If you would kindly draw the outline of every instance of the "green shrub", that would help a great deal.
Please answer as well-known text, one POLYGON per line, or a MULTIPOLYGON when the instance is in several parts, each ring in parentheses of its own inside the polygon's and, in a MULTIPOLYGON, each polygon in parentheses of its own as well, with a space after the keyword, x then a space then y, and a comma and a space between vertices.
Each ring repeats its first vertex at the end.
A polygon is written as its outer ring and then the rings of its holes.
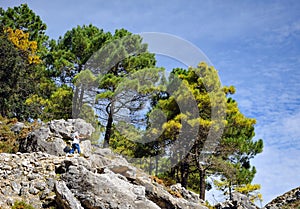
POLYGON ((34 207, 22 201, 16 201, 12 207, 12 209, 36 209, 34 207))
POLYGON ((0 153, 15 153, 19 150, 18 140, 22 140, 25 139, 29 132, 30 132, 39 125, 37 122, 31 123, 25 122, 25 127, 18 133, 14 133, 11 129, 18 121, 14 118, 10 119, 3 117, 0 114, 0 153))

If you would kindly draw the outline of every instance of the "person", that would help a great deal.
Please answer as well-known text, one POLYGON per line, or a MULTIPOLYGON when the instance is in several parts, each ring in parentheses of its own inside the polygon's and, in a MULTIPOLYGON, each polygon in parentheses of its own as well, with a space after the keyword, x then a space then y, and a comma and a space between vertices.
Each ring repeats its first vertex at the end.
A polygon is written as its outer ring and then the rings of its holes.
POLYGON ((79 134, 76 130, 76 132, 74 132, 72 136, 73 140, 72 144, 72 148, 69 153, 71 154, 75 154, 74 153, 76 149, 79 155, 81 152, 79 142, 79 137, 80 139, 79 134))
POLYGON ((68 141, 66 143, 65 149, 64 147, 63 151, 68 154, 68 152, 69 154, 72 148, 71 147, 71 143, 72 142, 68 141))

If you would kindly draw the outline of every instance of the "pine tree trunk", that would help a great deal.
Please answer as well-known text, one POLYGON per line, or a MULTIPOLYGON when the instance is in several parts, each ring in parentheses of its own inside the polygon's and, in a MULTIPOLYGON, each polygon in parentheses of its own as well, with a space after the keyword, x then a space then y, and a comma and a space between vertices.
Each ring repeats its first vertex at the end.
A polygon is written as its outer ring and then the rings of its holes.
POLYGON ((158 165, 159 167, 158 162, 158 155, 156 155, 155 158, 155 175, 158 176, 158 165))
POLYGON ((181 165, 181 183, 182 187, 187 188, 188 179, 189 175, 189 161, 188 163, 185 159, 184 161, 181 165))
POLYGON ((205 200, 205 194, 206 184, 205 179, 206 173, 204 169, 200 169, 202 170, 199 170, 200 182, 200 195, 199 193, 200 199, 205 200))
POLYGON ((104 142, 103 146, 104 148, 108 148, 112 130, 113 118, 113 103, 112 103, 105 109, 107 109, 108 117, 106 128, 104 142))
POLYGON ((172 166, 169 174, 169 178, 170 176, 173 180, 175 178, 176 170, 176 166, 173 167, 172 166))
POLYGON ((152 165, 152 159, 150 156, 149 161, 149 166, 148 171, 149 175, 152 175, 153 166, 152 165))
POLYGON ((231 180, 229 183, 229 192, 230 200, 232 201, 233 200, 232 193, 232 189, 231 180))
POLYGON ((78 108, 79 104, 79 88, 77 87, 76 86, 73 98, 73 100, 72 105, 73 103, 72 110, 72 117, 75 118, 73 119, 78 118, 79 114, 79 106, 78 108))
POLYGON ((84 84, 81 84, 81 88, 80 95, 78 103, 78 111, 79 109, 78 116, 79 116, 82 109, 83 104, 83 100, 85 91, 85 87, 84 84))

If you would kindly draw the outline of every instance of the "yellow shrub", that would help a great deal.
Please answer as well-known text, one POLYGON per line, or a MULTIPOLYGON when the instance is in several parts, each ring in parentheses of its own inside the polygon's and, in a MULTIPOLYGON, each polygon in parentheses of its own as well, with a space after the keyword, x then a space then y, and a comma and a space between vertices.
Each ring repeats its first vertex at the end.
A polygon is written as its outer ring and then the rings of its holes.
POLYGON ((29 64, 37 64, 41 62, 40 57, 36 55, 37 49, 37 42, 35 41, 30 41, 29 38, 29 33, 26 33, 19 29, 12 30, 14 29, 10 28, 7 28, 5 31, 7 35, 9 40, 20 50, 26 53, 28 57, 28 60, 29 64))

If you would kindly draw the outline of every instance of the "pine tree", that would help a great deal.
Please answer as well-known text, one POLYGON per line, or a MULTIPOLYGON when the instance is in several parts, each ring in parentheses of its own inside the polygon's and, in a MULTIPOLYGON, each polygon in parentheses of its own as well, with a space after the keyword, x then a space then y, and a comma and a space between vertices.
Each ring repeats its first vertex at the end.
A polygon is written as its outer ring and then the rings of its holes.
POLYGON ((229 98, 226 101, 225 94, 234 93, 234 87, 221 87, 216 70, 212 67, 208 66, 202 62, 197 68, 181 69, 174 69, 171 75, 170 81, 164 98, 158 98, 154 109, 160 109, 167 116, 167 121, 161 128, 164 132, 158 141, 162 145, 161 148, 168 151, 169 159, 175 166, 168 171, 168 175, 179 182, 185 187, 189 187, 199 191, 201 199, 205 199, 205 191, 207 187, 206 180, 207 176, 212 174, 221 176, 228 179, 232 184, 239 185, 250 183, 255 175, 255 168, 250 166, 250 159, 262 151, 262 140, 257 141, 253 141, 255 120, 245 117, 239 110, 236 102, 229 98), (215 113, 219 114, 219 118, 214 116, 215 113), (223 135, 219 133, 224 130, 223 135))

